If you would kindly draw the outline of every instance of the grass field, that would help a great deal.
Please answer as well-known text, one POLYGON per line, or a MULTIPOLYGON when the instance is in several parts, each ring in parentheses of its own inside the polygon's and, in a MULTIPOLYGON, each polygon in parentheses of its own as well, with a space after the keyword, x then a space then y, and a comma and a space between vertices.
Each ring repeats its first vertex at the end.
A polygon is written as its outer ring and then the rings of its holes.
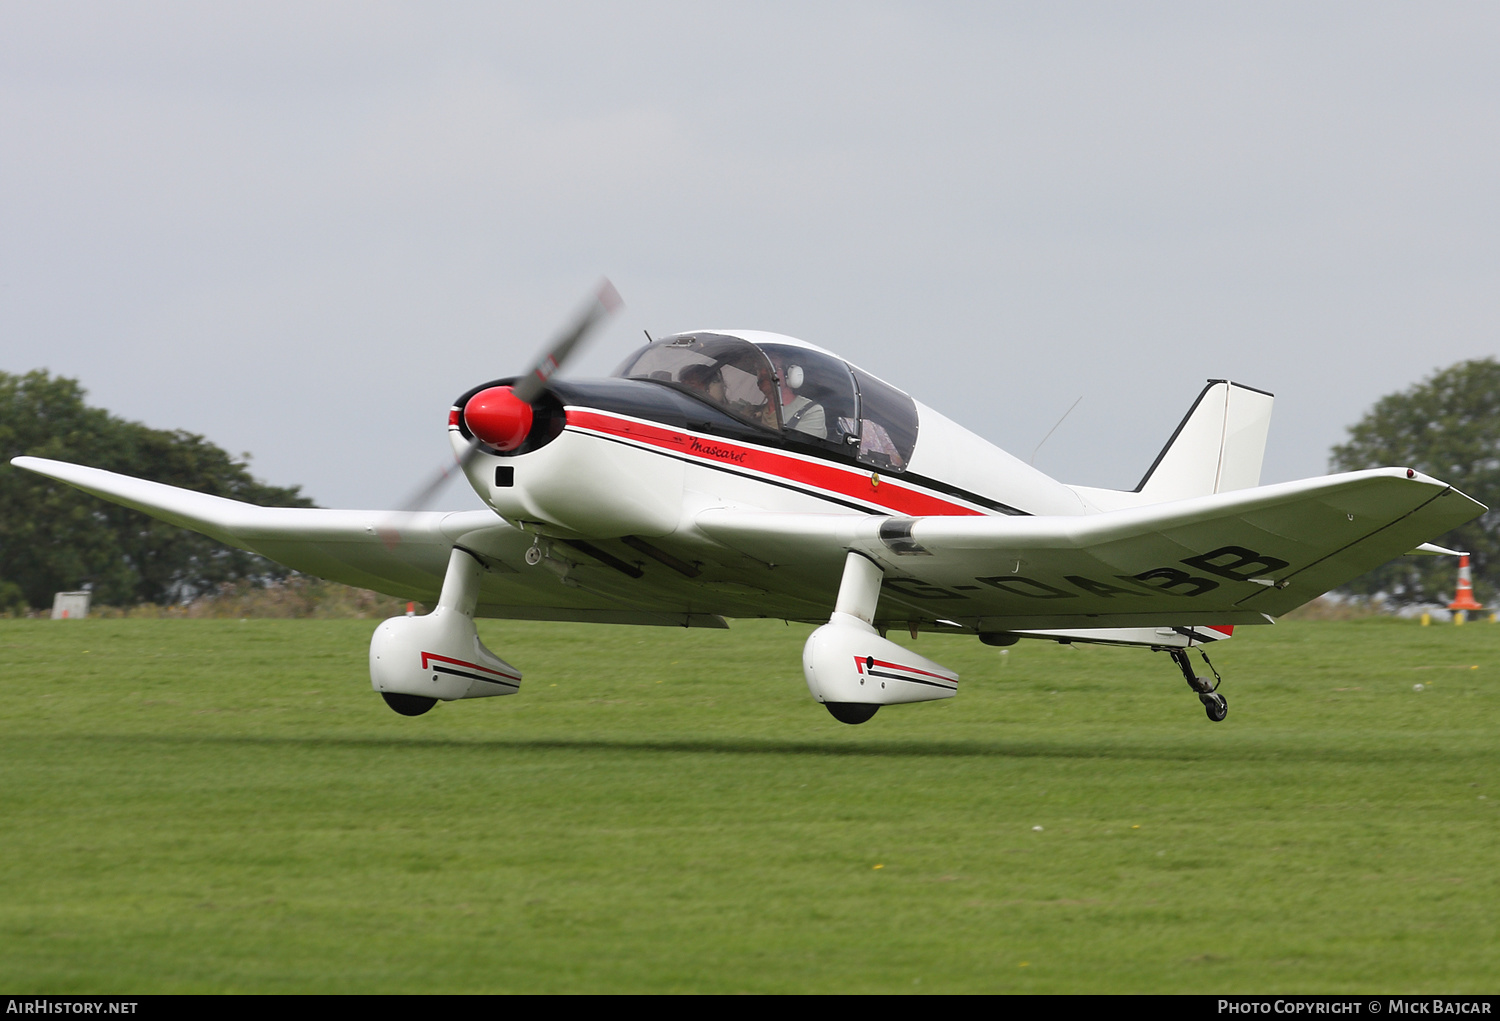
POLYGON ((1227 722, 1211 724, 1164 654, 1025 643, 1005 651, 925 634, 913 647, 962 672, 962 694, 946 702, 890 708, 862 727, 839 725, 809 698, 799 672, 805 627, 746 621, 727 633, 485 622, 485 642, 528 674, 520 696, 444 705, 418 720, 395 716, 368 687, 369 621, 164 620, 0 621, 6 695, 0 715, 0 989, 10 993, 291 992, 1494 992, 1500 989, 1500 625, 1436 626, 1378 619, 1246 629, 1212 653, 1231 707, 1227 722))

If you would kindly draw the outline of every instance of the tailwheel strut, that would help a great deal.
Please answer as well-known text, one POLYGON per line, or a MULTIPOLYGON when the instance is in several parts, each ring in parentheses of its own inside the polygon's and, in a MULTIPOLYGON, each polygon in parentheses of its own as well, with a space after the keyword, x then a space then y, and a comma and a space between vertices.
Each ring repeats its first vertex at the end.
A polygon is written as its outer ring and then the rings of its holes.
POLYGON ((1212 665, 1204 651, 1200 647, 1199 652, 1205 664, 1215 677, 1211 684, 1207 679, 1195 675, 1187 651, 1183 649, 1171 649, 1167 650, 1181 671, 1190 688, 1197 694, 1209 719, 1214 722, 1221 722, 1227 715, 1227 699, 1216 691, 1223 680, 1212 665))

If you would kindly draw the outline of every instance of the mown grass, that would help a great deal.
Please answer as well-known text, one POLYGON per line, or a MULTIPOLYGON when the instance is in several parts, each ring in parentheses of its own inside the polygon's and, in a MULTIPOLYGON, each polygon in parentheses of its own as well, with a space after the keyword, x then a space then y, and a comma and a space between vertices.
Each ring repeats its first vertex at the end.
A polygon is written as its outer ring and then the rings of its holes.
POLYGON ((367 686, 368 621, 113 620, 0 622, 0 889, 0 987, 13 992, 1060 992, 1494 992, 1500 887, 1500 787, 1496 774, 1500 625, 1433 626, 1373 619, 1249 629, 1213 651, 1231 706, 1227 722, 1212 725, 1162 654, 1024 643, 1007 651, 925 634, 914 647, 963 673, 963 694, 951 701, 887 709, 861 728, 838 725, 808 698, 798 665, 807 628, 746 621, 727 633, 485 622, 484 640, 528 674, 520 696, 440 706, 417 720, 393 715, 367 686))

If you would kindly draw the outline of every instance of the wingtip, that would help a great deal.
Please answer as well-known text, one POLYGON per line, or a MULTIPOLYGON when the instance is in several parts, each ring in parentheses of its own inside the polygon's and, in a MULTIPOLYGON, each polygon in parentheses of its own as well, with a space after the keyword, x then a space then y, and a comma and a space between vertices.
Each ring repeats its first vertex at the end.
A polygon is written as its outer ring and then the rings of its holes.
POLYGON ((60 467, 78 467, 67 462, 27 455, 20 455, 10 459, 9 465, 25 470, 44 475, 54 475, 53 469, 60 467))

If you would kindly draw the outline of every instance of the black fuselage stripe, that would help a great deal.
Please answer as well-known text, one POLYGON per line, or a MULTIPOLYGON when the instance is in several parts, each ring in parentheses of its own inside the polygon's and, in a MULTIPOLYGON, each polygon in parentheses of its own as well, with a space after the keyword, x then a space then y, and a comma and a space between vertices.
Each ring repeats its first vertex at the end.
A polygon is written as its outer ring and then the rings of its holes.
POLYGON ((901 680, 910 683, 914 683, 943 688, 956 688, 956 682, 945 682, 922 679, 893 673, 888 673, 871 669, 866 671, 869 676, 901 680))
POLYGON ((935 492, 967 501, 1010 516, 1032 516, 1031 513, 946 483, 923 476, 908 473, 904 473, 893 477, 911 484, 927 488, 935 492))
POLYGON ((434 663, 431 668, 434 671, 468 678, 494 684, 519 688, 519 682, 515 681, 497 679, 470 672, 460 670, 434 663))

